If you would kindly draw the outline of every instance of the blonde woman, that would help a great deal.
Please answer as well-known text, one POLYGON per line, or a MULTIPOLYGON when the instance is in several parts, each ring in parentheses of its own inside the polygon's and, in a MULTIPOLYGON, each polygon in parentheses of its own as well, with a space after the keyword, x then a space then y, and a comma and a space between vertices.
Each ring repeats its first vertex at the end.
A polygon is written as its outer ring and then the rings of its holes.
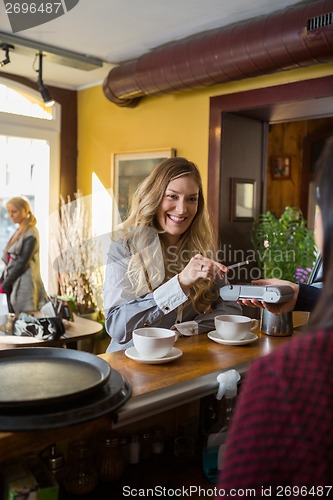
POLYGON ((18 224, 18 227, 8 242, 5 248, 2 259, 5 263, 5 268, 0 280, 2 283, 1 289, 6 293, 7 297, 9 312, 15 313, 37 311, 46 301, 46 294, 40 273, 39 246, 39 235, 36 225, 37 221, 33 214, 28 200, 24 197, 19 196, 11 199, 7 202, 6 207, 9 216, 13 223, 18 224))
POLYGON ((214 238, 203 196, 201 177, 196 165, 184 158, 176 157, 164 160, 159 164, 138 188, 132 199, 130 215, 113 238, 108 255, 104 288, 104 301, 106 320, 106 330, 112 339, 107 351, 116 351, 132 346, 132 333, 135 328, 146 326, 176 328, 182 333, 189 334, 206 332, 214 329, 214 317, 219 314, 242 314, 239 304, 229 302, 225 304, 219 296, 219 287, 225 283, 226 267, 214 259, 215 255, 214 238))

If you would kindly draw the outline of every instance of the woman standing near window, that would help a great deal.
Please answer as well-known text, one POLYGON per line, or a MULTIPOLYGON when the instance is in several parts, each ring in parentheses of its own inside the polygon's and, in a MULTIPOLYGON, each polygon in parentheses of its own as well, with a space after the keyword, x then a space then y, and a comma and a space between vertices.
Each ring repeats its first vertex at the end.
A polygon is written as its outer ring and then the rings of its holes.
POLYGON ((5 268, 0 280, 2 290, 7 296, 8 306, 9 312, 15 313, 37 311, 46 301, 46 294, 40 273, 39 244, 39 233, 36 227, 37 220, 33 214, 28 200, 24 197, 19 196, 11 199, 7 202, 6 206, 9 216, 13 223, 18 224, 18 228, 11 237, 6 245, 2 258, 5 264, 5 268))

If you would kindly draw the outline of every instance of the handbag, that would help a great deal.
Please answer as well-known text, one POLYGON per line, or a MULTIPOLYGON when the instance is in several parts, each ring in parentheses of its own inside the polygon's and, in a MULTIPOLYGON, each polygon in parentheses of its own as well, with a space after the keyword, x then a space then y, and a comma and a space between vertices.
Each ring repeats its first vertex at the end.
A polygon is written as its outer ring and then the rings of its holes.
POLYGON ((55 340, 61 337, 65 332, 65 328, 61 319, 57 317, 37 318, 34 317, 25 313, 21 313, 18 318, 13 325, 13 329, 12 334, 18 336, 27 336, 34 337, 41 340, 55 340))

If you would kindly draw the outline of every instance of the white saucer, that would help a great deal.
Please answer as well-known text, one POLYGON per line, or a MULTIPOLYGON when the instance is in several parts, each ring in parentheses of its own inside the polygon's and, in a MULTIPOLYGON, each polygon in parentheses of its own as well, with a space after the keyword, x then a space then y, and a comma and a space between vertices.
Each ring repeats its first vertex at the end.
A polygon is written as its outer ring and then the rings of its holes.
POLYGON ((245 338, 241 340, 231 340, 223 339, 215 330, 208 333, 208 337, 212 340, 220 344, 229 345, 243 345, 251 343, 257 340, 258 336, 255 334, 251 332, 249 332, 245 338))
POLYGON ((134 346, 125 350, 125 355, 129 358, 136 361, 143 363, 150 364, 161 364, 170 362, 182 356, 183 352, 179 349, 174 347, 171 350, 165 357, 152 359, 147 359, 140 357, 135 347, 134 346))

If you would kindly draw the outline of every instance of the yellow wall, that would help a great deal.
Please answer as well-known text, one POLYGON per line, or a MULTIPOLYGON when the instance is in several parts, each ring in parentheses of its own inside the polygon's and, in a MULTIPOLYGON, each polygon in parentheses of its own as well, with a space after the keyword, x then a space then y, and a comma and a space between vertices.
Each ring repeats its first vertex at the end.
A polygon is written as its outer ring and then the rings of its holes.
POLYGON ((119 152, 168 148, 175 148, 178 156, 184 156, 197 163, 201 171, 205 190, 207 186, 208 136, 209 116, 209 100, 211 96, 225 94, 324 76, 332 74, 333 63, 295 70, 225 84, 206 89, 185 92, 172 95, 145 97, 136 108, 120 108, 106 99, 101 86, 78 91, 78 152, 78 187, 85 194, 91 193, 91 176, 94 171, 108 190, 113 184, 111 165, 112 153, 119 152))

